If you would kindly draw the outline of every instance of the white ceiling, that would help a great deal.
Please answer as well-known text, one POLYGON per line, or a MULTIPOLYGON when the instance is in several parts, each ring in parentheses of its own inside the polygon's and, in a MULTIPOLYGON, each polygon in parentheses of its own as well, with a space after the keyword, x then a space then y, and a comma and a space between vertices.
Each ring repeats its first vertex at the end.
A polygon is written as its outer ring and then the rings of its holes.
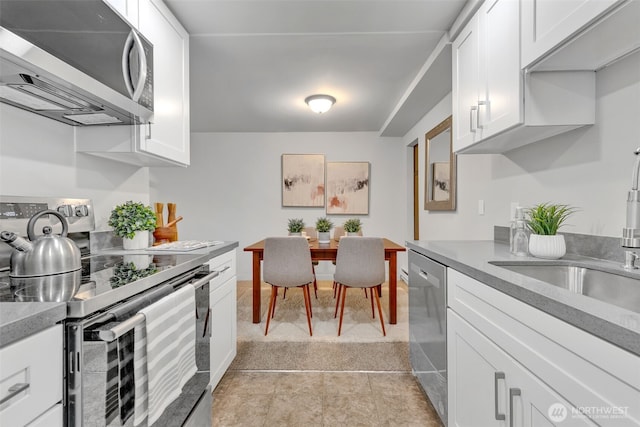
POLYGON ((395 124, 393 135, 406 130, 428 111, 421 111, 420 100, 408 93, 409 87, 420 87, 416 82, 424 65, 465 4, 465 0, 164 0, 190 34, 191 130, 195 132, 296 132, 319 131, 381 131, 387 122, 395 124), (319 115, 311 112, 304 102, 305 97, 321 93, 330 94, 338 100, 329 112, 319 115))

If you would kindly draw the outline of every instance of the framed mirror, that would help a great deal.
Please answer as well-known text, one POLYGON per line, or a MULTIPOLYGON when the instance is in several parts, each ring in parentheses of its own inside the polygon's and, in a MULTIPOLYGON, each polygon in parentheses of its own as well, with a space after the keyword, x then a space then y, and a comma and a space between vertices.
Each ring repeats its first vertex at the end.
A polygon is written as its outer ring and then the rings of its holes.
POLYGON ((425 134, 425 143, 425 202, 424 209, 441 211, 450 210, 455 210, 456 204, 456 157, 452 150, 452 115, 425 134))

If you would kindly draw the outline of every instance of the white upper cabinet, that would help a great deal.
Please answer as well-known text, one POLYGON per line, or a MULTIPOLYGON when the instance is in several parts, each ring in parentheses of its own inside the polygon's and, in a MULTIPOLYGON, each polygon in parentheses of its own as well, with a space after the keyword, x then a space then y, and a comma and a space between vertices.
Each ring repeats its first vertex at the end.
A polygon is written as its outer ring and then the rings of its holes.
POLYGON ((640 3, 636 0, 565 0, 561 1, 535 0, 522 0, 522 50, 521 55, 523 68, 530 68, 538 70, 592 70, 600 68, 615 59, 640 46, 640 3))
POLYGON ((139 150, 186 165, 190 164, 189 85, 189 36, 187 32, 160 0, 139 0, 139 28, 142 33, 154 46, 153 60, 154 64, 154 113, 151 125, 143 126, 139 150))
POLYGON ((522 89, 519 63, 519 3, 509 0, 488 0, 481 8, 463 30, 453 43, 453 81, 452 90, 455 118, 454 123, 455 129, 454 150, 457 151, 521 122, 520 102, 522 89))
POLYGON ((169 166, 173 165, 186 166, 190 164, 189 82, 189 35, 161 0, 107 0, 111 5, 131 22, 153 46, 153 68, 154 114, 149 124, 131 126, 114 126, 76 127, 76 151, 108 158, 130 164, 142 166, 169 166))
POLYGON ((452 87, 452 98, 455 119, 453 123, 455 136, 453 144, 454 151, 458 151, 461 147, 468 146, 480 140, 481 136, 481 130, 478 126, 478 110, 480 98, 479 72, 480 68, 479 59, 479 37, 478 19, 476 15, 464 28, 452 45, 453 76, 452 87))
POLYGON ((520 2, 511 0, 487 0, 452 43, 452 86, 454 135, 453 150, 462 153, 500 153, 582 126, 595 123, 595 76, 593 72, 551 73, 524 73, 520 64, 520 2))

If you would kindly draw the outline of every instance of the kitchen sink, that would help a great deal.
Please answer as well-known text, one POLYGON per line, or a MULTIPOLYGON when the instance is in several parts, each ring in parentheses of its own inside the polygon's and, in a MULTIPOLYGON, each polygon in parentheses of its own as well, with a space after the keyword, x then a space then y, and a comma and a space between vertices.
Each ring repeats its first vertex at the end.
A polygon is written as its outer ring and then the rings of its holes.
POLYGON ((541 263, 536 263, 528 261, 517 262, 511 261, 495 261, 489 263, 494 265, 568 290, 580 294, 636 312, 640 314, 640 275, 636 273, 627 273, 622 270, 618 273, 590 266, 551 263, 547 262, 541 263))

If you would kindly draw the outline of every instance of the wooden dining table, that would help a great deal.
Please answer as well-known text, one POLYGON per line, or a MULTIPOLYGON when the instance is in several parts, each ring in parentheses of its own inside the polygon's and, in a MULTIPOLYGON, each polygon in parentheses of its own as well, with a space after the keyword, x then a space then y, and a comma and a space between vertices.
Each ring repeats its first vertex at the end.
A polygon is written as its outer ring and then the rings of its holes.
MULTIPOLYGON (((389 311, 390 315, 389 324, 397 324, 397 252, 407 251, 404 247, 384 238, 385 260, 389 262, 389 278, 388 282, 389 292, 389 311)), ((252 265, 252 277, 253 323, 260 323, 261 319, 261 262, 264 257, 264 239, 244 248, 244 252, 252 252, 253 256, 252 265)), ((317 239, 310 239, 309 243, 312 261, 335 261, 337 257, 338 247, 338 241, 331 239, 329 243, 319 243, 317 239)))

